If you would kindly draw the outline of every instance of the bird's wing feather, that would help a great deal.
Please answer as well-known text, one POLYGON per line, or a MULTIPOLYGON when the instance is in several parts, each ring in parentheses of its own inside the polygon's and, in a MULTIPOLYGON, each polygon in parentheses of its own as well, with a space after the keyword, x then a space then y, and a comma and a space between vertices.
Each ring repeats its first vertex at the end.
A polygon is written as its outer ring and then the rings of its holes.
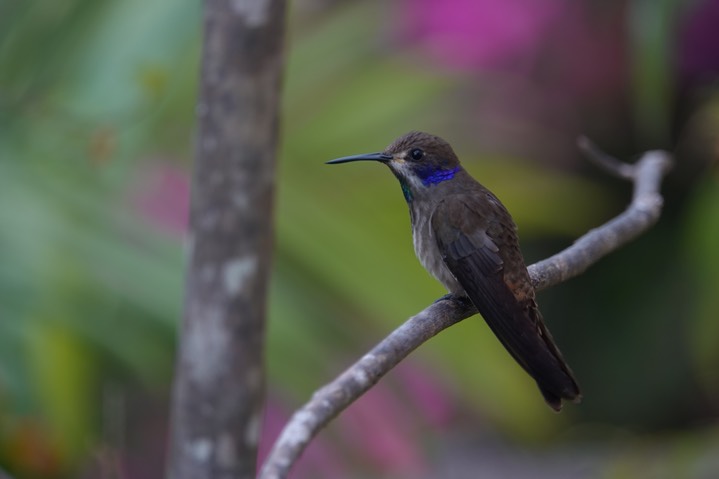
POLYGON ((547 402, 555 409, 561 408, 561 398, 576 399, 579 394, 578 387, 547 330, 538 312, 526 269, 517 244, 515 227, 509 216, 498 201, 490 204, 502 209, 483 216, 479 213, 487 204, 475 205, 470 198, 458 201, 442 201, 433 212, 432 229, 446 265, 464 289, 496 336, 519 364, 536 380, 547 402), (516 282, 514 289, 508 284, 508 280, 516 282), (497 243, 502 244, 507 251, 501 251, 497 243), (514 276, 505 273, 509 266, 514 276), (506 264, 518 261, 522 264, 506 264))

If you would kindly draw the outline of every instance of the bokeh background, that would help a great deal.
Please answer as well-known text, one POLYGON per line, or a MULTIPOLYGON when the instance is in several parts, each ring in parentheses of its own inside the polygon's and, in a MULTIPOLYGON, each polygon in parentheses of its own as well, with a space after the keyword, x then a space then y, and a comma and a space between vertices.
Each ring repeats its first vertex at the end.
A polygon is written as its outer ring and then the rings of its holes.
MULTIPOLYGON (((545 406, 532 381, 516 366, 478 317, 464 321, 423 346, 317 438, 294 472, 293 478, 465 478, 484 477, 719 478, 719 135, 719 2, 710 0, 410 0, 376 1, 298 0, 290 3, 281 159, 278 172, 277 241, 267 340, 268 396, 261 457, 293 410, 405 319, 445 293, 413 257, 407 209, 395 180, 380 164, 325 166, 322 162, 338 156, 381 150, 396 136, 416 128, 448 138, 468 169, 505 202, 518 224, 527 262, 543 259, 620 211, 629 200, 630 186, 590 167, 578 154, 574 139, 584 133, 608 151, 629 162, 645 149, 669 149, 678 162, 665 184, 666 208, 660 223, 643 237, 597 264, 582 276, 538 295, 544 316, 584 389, 585 400, 556 415, 545 406)), ((201 32, 201 3, 197 0, 30 0, 0 2, 0 467, 20 478, 156 478, 162 475, 175 338, 183 288, 183 239, 187 224, 201 32)))

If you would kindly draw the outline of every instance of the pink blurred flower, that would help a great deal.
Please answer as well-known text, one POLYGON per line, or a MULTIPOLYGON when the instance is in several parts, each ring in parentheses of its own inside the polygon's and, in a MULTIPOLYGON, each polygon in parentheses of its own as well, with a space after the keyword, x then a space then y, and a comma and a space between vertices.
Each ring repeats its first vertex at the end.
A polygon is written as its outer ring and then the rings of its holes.
POLYGON ((719 77, 719 32, 717 25, 719 21, 719 2, 712 0, 705 0, 693 4, 689 10, 685 20, 681 26, 677 59, 680 76, 682 80, 688 83, 698 83, 711 81, 719 77))
POLYGON ((416 477, 427 471, 427 467, 421 447, 421 443, 417 437, 416 415, 411 412, 406 404, 395 394, 388 390, 386 384, 379 384, 369 391, 349 408, 338 420, 339 433, 347 444, 352 446, 355 453, 359 455, 362 463, 372 465, 384 473, 396 477, 416 477))
MULTIPOLYGON (((324 478, 349 477, 349 470, 358 469, 364 473, 395 477, 416 477, 425 475, 429 468, 426 458, 426 442, 421 435, 423 431, 446 426, 454 415, 456 410, 450 392, 429 373, 409 360, 394 370, 392 376, 374 387, 346 410, 313 440, 292 473, 293 478, 324 478)), ((289 418, 289 414, 279 406, 276 400, 270 397, 266 406, 264 424, 259 454, 260 464, 263 460, 289 418)))
MULTIPOLYGON (((292 471, 291 477, 295 479, 314 478, 331 478, 348 477, 348 472, 339 461, 340 453, 329 444, 325 438, 321 436, 314 438, 292 471)), ((262 464, 274 442, 289 419, 289 414, 271 395, 265 404, 264 420, 258 454, 258 467, 262 464)))
POLYGON ((173 234, 180 235, 186 231, 188 222, 190 183, 187 173, 173 164, 164 162, 154 162, 140 171, 137 182, 132 188, 130 200, 134 210, 146 221, 160 230, 173 234))
POLYGON ((406 361, 398 366, 393 372, 398 377, 401 384, 406 390, 406 395, 413 401, 413 405, 426 420, 428 424, 436 428, 446 427, 455 415, 457 408, 449 390, 430 373, 418 367, 412 361, 406 361))
POLYGON ((542 39, 556 24, 566 7, 564 0, 403 0, 402 22, 406 27, 406 39, 433 54, 436 58, 450 66, 461 68, 488 68, 500 66, 531 56, 541 47, 542 39))
POLYGON ((566 0, 403 0, 400 13, 402 40, 407 44, 425 51, 441 65, 462 70, 511 72, 518 78, 526 80, 528 87, 535 88, 538 84, 555 91, 561 97, 571 94, 579 98, 586 96, 603 98, 615 96, 626 80, 625 33, 625 13, 621 4, 590 5, 586 2, 573 2, 566 0))

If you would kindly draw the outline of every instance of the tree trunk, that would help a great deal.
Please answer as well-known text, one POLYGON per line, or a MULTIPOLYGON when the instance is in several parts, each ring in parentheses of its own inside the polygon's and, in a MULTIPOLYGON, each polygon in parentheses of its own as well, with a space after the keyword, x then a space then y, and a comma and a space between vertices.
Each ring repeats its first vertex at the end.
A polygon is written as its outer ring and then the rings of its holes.
POLYGON ((206 0, 204 4, 204 37, 200 93, 197 109, 199 124, 193 185, 189 251, 184 310, 174 384, 167 477, 172 479, 253 478, 255 474, 264 384, 263 349, 267 288, 273 240, 273 206, 275 161, 278 139, 278 123, 285 7, 285 0, 206 0))

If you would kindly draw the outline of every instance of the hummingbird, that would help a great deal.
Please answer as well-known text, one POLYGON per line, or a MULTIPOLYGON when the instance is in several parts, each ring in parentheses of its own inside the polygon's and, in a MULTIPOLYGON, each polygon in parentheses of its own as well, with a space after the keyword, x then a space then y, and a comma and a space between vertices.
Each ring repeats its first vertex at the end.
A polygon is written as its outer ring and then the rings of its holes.
POLYGON ((535 299, 535 293, 518 242, 517 228, 509 212, 496 196, 466 172, 449 143, 440 137, 422 132, 412 131, 396 139, 382 152, 343 157, 326 162, 332 164, 360 161, 375 161, 386 164, 399 182, 409 208, 414 250, 420 262, 428 272, 444 285, 450 295, 469 298, 495 335, 514 359, 535 381, 547 404, 556 411, 561 411, 562 400, 581 401, 581 393, 571 370, 563 358, 542 318, 535 299))

